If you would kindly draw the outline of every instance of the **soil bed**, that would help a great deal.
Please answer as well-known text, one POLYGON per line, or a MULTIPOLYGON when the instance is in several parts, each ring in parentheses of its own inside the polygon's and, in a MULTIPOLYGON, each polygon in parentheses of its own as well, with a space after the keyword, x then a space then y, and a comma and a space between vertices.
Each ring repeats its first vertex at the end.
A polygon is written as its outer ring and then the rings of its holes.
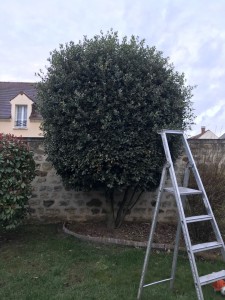
MULTIPOLYGON (((68 223, 67 226, 68 229, 78 234, 94 237, 103 237, 119 239, 130 240, 134 241, 145 242, 148 240, 150 229, 151 223, 141 223, 127 222, 123 223, 121 227, 116 229, 111 229, 107 228, 105 222, 94 222, 90 223, 86 222, 84 223, 68 223)), ((169 244, 173 245, 174 243, 176 231, 176 225, 167 224, 163 223, 159 223, 156 228, 156 232, 154 235, 154 243, 169 244)))
MULTIPOLYGON (((101 238, 111 238, 120 240, 124 240, 138 242, 146 242, 148 241, 151 223, 146 223, 124 222, 120 228, 115 229, 111 229, 107 228, 105 222, 91 222, 93 223, 86 222, 83 223, 67 223, 66 226, 70 231, 82 236, 85 236, 101 238)), ((172 224, 158 223, 156 229, 154 236, 153 243, 159 245, 163 246, 158 248, 162 249, 172 249, 175 243, 175 240, 177 225, 172 224)), ((210 260, 218 259, 220 260, 221 254, 219 250, 214 250, 210 251, 202 252, 195 254, 202 259, 212 259, 210 260)), ((186 252, 186 248, 182 234, 180 242, 180 247, 186 252)), ((197 242, 192 241, 193 244, 199 243, 199 241, 197 242)))

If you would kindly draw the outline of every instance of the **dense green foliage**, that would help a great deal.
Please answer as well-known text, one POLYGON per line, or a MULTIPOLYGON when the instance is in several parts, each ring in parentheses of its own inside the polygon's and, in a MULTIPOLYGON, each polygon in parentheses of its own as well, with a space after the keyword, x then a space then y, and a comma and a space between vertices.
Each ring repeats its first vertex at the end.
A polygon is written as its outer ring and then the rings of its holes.
POLYGON ((40 73, 41 81, 38 85, 38 96, 40 104, 40 110, 43 117, 43 128, 48 156, 59 174, 67 184, 77 189, 83 190, 100 188, 105 190, 112 200, 113 191, 133 188, 134 192, 153 189, 158 185, 163 161, 163 152, 160 138, 157 134, 157 130, 164 128, 175 129, 186 129, 192 122, 191 95, 191 86, 185 86, 184 75, 175 72, 173 66, 154 47, 150 48, 133 36, 129 41, 126 36, 120 41, 116 33, 110 31, 106 35, 102 33, 91 39, 86 38, 77 44, 71 42, 52 52, 46 74, 40 73))
POLYGON ((27 210, 26 206, 31 192, 31 182, 34 177, 35 171, 35 165, 32 154, 25 143, 21 139, 9 134, 0 134, 0 225, 7 229, 12 229, 19 225, 26 214, 27 210))

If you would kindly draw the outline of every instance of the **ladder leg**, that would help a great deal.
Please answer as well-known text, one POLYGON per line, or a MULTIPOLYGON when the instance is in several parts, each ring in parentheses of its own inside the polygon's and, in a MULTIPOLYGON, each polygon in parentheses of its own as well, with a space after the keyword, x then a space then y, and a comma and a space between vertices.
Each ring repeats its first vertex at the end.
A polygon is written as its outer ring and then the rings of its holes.
POLYGON ((165 183, 167 166, 166 164, 163 169, 160 183, 159 188, 159 190, 156 202, 154 213, 152 221, 151 230, 150 229, 149 239, 147 244, 147 248, 144 261, 141 277, 140 282, 137 298, 137 300, 140 300, 144 284, 145 277, 148 265, 149 258, 151 250, 153 239, 154 234, 157 220, 157 217, 159 212, 160 204, 163 192, 163 188, 165 183))
POLYGON ((174 285, 175 275, 176 270, 177 266, 177 262, 179 247, 180 238, 181 234, 181 225, 180 220, 178 220, 178 224, 177 227, 175 243, 173 259, 171 275, 170 288, 172 289, 174 285))

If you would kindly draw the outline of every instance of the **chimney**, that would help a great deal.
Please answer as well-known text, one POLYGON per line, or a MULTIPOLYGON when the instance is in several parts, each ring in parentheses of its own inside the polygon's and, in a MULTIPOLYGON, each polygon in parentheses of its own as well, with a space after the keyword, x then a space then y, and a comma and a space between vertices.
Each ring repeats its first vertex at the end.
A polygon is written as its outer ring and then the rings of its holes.
POLYGON ((204 134, 206 132, 206 128, 207 127, 203 126, 201 128, 201 134, 204 134))

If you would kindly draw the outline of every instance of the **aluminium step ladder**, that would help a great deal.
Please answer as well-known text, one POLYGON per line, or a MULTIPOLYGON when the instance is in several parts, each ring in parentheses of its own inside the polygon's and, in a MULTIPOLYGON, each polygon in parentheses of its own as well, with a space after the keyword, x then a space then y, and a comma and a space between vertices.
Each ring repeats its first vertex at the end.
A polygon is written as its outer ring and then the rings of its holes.
POLYGON ((182 230, 187 250, 189 260, 193 277, 198 300, 204 300, 202 289, 202 286, 225 278, 225 270, 218 271, 204 276, 199 276, 194 254, 203 251, 211 250, 216 248, 220 249, 224 262, 225 260, 225 248, 223 240, 217 224, 204 188, 188 143, 183 131, 177 130, 163 130, 158 133, 161 135, 167 162, 163 169, 156 203, 148 242, 143 266, 139 288, 137 298, 139 300, 141 299, 143 288, 170 280, 170 288, 173 287, 175 276, 181 231, 182 230), (147 284, 145 284, 145 277, 148 266, 149 258, 153 241, 153 236, 155 231, 158 213, 159 213, 160 204, 164 191, 174 195, 176 201, 178 213, 178 221, 173 258, 171 275, 170 278, 147 284), (167 139, 167 134, 170 134, 174 136, 180 136, 188 159, 188 164, 184 173, 184 179, 182 188, 178 185, 167 139), (210 221, 214 232, 216 241, 192 245, 187 224, 203 221, 210 221), (187 195, 201 195, 207 214, 195 216, 186 217, 184 212, 185 204, 185 200, 187 195), (198 190, 188 188, 188 184, 190 171, 192 171, 198 187, 198 190), (165 187, 167 171, 168 169, 173 187, 165 187))

